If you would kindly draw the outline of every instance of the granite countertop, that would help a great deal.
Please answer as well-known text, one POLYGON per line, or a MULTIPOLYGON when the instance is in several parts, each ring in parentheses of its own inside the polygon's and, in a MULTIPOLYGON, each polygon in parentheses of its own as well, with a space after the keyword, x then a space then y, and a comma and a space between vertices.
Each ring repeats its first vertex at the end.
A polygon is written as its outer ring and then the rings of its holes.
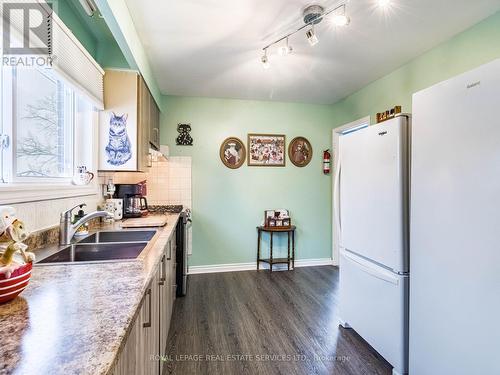
MULTIPOLYGON (((90 374, 95 375, 109 373, 132 323, 135 318, 144 293, 156 270, 164 248, 175 228, 179 214, 169 214, 167 225, 159 229, 147 246, 135 260, 93 264, 40 265, 34 267, 30 283, 24 292, 13 301, 0 306, 0 374, 90 374)), ((103 225, 100 230, 120 230, 119 223, 112 225, 103 225)))

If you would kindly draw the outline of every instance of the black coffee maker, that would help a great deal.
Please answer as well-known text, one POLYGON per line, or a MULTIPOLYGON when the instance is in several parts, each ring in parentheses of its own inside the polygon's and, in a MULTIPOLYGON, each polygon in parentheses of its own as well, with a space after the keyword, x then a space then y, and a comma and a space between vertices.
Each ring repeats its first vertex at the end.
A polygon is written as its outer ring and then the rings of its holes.
POLYGON ((146 216, 148 215, 148 206, 146 196, 146 187, 145 183, 141 183, 137 184, 117 184, 115 194, 116 198, 123 199, 123 218, 136 218, 146 216))

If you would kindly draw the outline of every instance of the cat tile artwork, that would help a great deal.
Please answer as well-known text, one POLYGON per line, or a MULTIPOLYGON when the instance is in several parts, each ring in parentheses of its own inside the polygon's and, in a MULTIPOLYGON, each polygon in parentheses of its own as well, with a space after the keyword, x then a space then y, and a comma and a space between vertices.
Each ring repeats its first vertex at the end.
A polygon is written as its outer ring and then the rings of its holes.
POLYGON ((193 144, 193 139, 190 134, 191 128, 190 124, 178 124, 177 129, 177 130, 179 134, 176 139, 176 143, 177 145, 188 146, 192 146, 193 144))
POLYGON ((126 113, 118 117, 113 111, 111 114, 109 126, 109 140, 105 149, 108 163, 114 166, 121 166, 131 159, 132 155, 130 140, 127 133, 127 122, 128 114, 126 113))
POLYGON ((135 124, 131 123, 131 117, 128 112, 123 112, 113 111, 105 114, 105 119, 104 126, 100 126, 100 141, 101 147, 99 167, 100 170, 132 170, 136 169, 137 158, 136 157, 136 128, 135 124))

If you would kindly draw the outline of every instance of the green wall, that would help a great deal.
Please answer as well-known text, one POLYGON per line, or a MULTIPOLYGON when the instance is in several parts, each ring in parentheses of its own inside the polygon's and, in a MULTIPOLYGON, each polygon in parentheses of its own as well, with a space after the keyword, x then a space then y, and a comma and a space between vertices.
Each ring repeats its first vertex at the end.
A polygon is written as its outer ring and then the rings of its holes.
POLYGON ((54 10, 64 23, 72 32, 89 53, 96 59, 97 49, 98 40, 86 25, 84 21, 75 8, 71 0, 64 0, 56 2, 54 10))
POLYGON ((402 105, 405 112, 411 112, 411 104, 412 94, 416 92, 500 57, 500 12, 497 13, 444 43, 432 49, 388 75, 372 83, 333 106, 335 114, 333 121, 336 126, 341 125, 365 116, 370 115, 373 123, 375 120, 375 114, 396 105, 402 105))
POLYGON ((162 95, 155 78, 145 50, 139 37, 125 0, 96 0, 96 3, 114 37, 125 57, 131 69, 135 69, 139 71, 143 77, 151 93, 159 107, 162 111, 162 95))
POLYGON ((297 257, 301 259, 326 258, 331 257, 331 176, 324 176, 321 171, 321 150, 331 147, 331 134, 333 128, 368 115, 374 120, 375 113, 401 103, 404 111, 411 112, 411 96, 415 92, 500 57, 500 12, 418 57, 395 71, 331 106, 320 106, 301 104, 164 96, 161 123, 161 143, 171 145, 171 156, 188 155, 193 157, 193 254, 190 265, 203 265, 248 262, 254 261, 256 252, 256 238, 255 227, 262 219, 264 208, 289 208, 298 227, 297 257), (227 136, 236 136, 245 141, 248 132, 277 133, 287 134, 287 142, 299 134, 310 139, 314 149, 314 156, 310 165, 303 169, 288 164, 286 168, 264 168, 243 166, 237 170, 228 170, 219 160, 219 145, 227 136), (194 147, 175 147, 176 126, 179 122, 192 124, 194 147))
POLYGON ((54 10, 65 24, 95 60, 104 68, 116 68, 129 69, 129 65, 106 23, 102 18, 96 15, 89 17, 84 11, 78 0, 59 0, 55 5, 54 10))
MULTIPOLYGON (((265 209, 286 208, 290 210, 293 222, 297 225, 297 259, 331 258, 331 177, 322 174, 322 151, 330 146, 333 112, 331 106, 236 100, 197 98, 185 98, 165 96, 163 104, 168 110, 162 113, 161 143, 171 145, 170 155, 192 157, 193 231, 193 254, 190 260, 190 265, 202 265, 253 262, 256 256, 256 226, 261 224, 265 209), (249 167, 245 164, 237 170, 228 169, 222 163, 219 156, 219 149, 223 140, 230 136, 236 136, 246 143, 247 133, 263 133, 286 134, 287 143, 296 136, 305 136, 313 145, 313 158, 309 165, 303 168, 294 167, 287 159, 287 167, 249 167), (191 123, 194 146, 175 146, 177 123, 191 123)), ((283 238, 275 248, 283 252, 286 244, 283 238)))

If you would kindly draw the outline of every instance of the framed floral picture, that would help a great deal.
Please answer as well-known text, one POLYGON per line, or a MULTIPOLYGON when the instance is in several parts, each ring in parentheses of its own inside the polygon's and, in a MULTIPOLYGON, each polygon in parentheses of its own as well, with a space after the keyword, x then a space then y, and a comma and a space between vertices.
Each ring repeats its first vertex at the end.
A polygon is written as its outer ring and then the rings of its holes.
POLYGON ((285 135, 265 134, 249 134, 247 146, 248 148, 248 166, 264 166, 285 167, 285 135))
POLYGON ((221 160, 225 166, 232 169, 236 169, 240 167, 244 163, 246 156, 246 152, 245 147, 242 141, 235 137, 229 137, 222 142, 220 149, 220 156, 221 160))
POLYGON ((306 138, 302 137, 295 137, 290 143, 288 149, 288 155, 291 161, 295 166, 300 167, 305 167, 311 161, 313 152, 312 147, 310 143, 306 138))

